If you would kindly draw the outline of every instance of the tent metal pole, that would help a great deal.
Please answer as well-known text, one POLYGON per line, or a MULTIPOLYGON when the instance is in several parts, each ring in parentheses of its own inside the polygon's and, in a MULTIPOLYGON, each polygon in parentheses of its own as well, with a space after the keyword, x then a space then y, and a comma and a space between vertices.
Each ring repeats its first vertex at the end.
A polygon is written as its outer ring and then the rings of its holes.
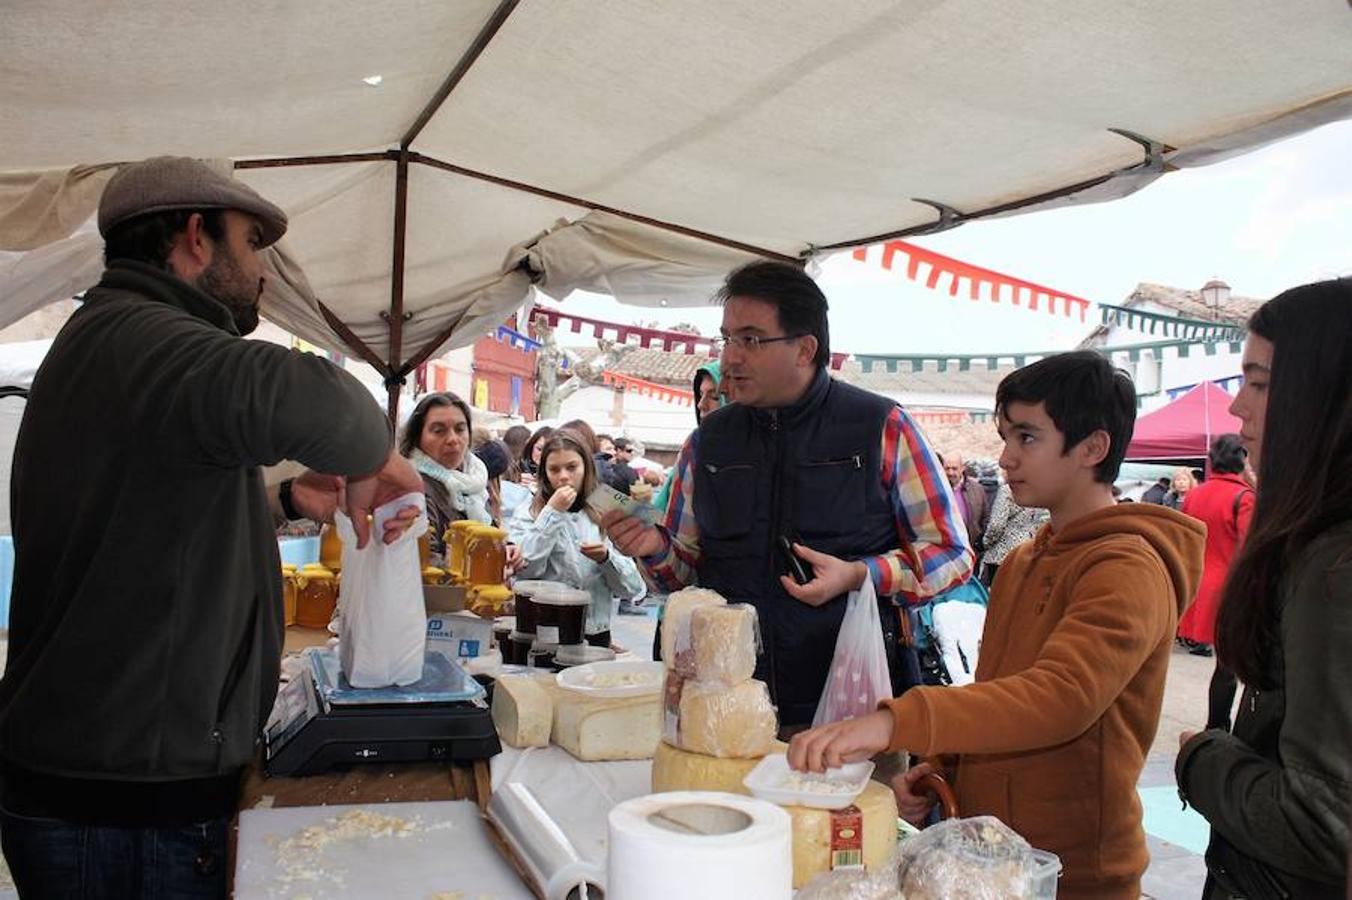
POLYGON ((407 149, 413 142, 493 39, 521 0, 501 0, 491 16, 476 36, 473 42, 401 139, 400 146, 407 149))
POLYGON ((463 317, 458 317, 454 322, 430 340, 401 367, 401 373, 406 375, 430 359, 433 354, 447 341, 452 337, 458 328, 463 317))
POLYGON ((371 153, 267 158, 234 161, 234 169, 253 169, 353 163, 397 160, 397 151, 380 151, 371 153))
POLYGON ((606 212, 636 222, 765 258, 802 265, 799 258, 694 229, 629 212, 580 198, 466 168, 419 153, 410 153, 410 161, 456 174, 596 211, 606 212))
POLYGON ((387 376, 390 372, 387 364, 333 312, 321 301, 319 307, 321 313, 325 320, 344 342, 349 347, 383 376, 387 376))
POLYGON ((401 370, 399 362, 402 350, 402 328, 405 318, 404 307, 405 254, 407 219, 408 173, 409 155, 407 150, 401 150, 397 160, 392 260, 391 301, 387 322, 389 329, 389 349, 385 372, 388 392, 388 412, 392 431, 396 427, 398 420, 398 405, 405 372, 401 370))

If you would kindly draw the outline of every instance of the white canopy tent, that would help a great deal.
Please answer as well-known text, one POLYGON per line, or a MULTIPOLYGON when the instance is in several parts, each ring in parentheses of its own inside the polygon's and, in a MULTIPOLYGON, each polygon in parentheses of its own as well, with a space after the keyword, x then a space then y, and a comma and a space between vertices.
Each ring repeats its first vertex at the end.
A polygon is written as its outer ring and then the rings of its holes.
POLYGON ((703 304, 726 270, 754 255, 800 260, 882 239, 952 227, 968 219, 1124 196, 1175 167, 1202 165, 1327 122, 1352 117, 1352 14, 1345 0, 1197 0, 1191 3, 943 0, 729 3, 718 0, 410 0, 406 2, 89 4, 73 0, 20 1, 0 13, 0 252, 0 302, 0 326, 92 284, 101 270, 101 243, 89 220, 115 164, 165 152, 217 159, 289 212, 292 230, 270 253, 264 315, 314 344, 360 355, 394 382, 442 348, 466 345, 527 301, 532 283, 556 300, 581 287, 641 305, 703 304))

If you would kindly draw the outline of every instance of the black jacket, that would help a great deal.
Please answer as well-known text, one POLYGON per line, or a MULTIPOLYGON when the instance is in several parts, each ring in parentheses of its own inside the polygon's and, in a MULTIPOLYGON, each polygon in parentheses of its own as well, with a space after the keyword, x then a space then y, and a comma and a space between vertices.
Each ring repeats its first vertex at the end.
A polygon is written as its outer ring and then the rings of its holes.
POLYGON ((7 667, 0 685, 0 757, 8 769, 50 777, 134 785, 210 779, 237 773, 249 760, 276 693, 283 629, 278 549, 259 467, 290 458, 327 473, 354 475, 378 469, 390 450, 386 418, 360 382, 318 357, 260 341, 241 340, 224 305, 167 273, 137 263, 115 262, 61 331, 36 375, 15 451, 11 490, 16 555, 7 667))
MULTIPOLYGON (((694 475, 694 512, 699 528, 702 556, 698 571, 698 584, 719 591, 731 601, 752 602, 758 609, 764 647, 757 676, 768 682, 783 725, 810 723, 823 688, 846 605, 844 594, 816 608, 790 597, 777 579, 787 570, 776 542, 781 535, 838 558, 858 559, 896 550, 900 545, 896 521, 880 479, 882 431, 894 405, 890 400, 834 380, 820 370, 802 400, 785 409, 763 409, 733 404, 708 414, 700 425, 698 462, 694 475)), ((884 628, 896 627, 890 602, 883 600, 884 628)))
POLYGON ((1252 900, 1281 897, 1315 900, 1345 897, 1352 790, 1352 624, 1352 520, 1324 533, 1310 545, 1288 575, 1283 590, 1279 645, 1269 662, 1270 676, 1279 687, 1268 691, 1246 687, 1232 733, 1210 729, 1191 740, 1180 754, 1175 768, 1181 795, 1212 824, 1212 840, 1206 858, 1217 881, 1252 900))

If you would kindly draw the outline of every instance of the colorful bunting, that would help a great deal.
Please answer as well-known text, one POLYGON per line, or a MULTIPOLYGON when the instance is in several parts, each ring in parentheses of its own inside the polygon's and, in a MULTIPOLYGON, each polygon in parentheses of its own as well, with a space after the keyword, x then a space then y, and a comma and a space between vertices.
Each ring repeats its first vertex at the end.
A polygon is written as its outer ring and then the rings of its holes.
POLYGON ((606 370, 601 373, 602 383, 622 389, 626 392, 649 397, 683 406, 694 406, 694 394, 690 391, 666 386, 630 376, 606 370))
POLYGON ((1122 325, 1130 329, 1151 334, 1161 333, 1165 336, 1193 341, 1240 341, 1245 333, 1243 328, 1227 323, 1193 319, 1107 304, 1099 304, 1101 313, 1101 324, 1106 325, 1122 325))
MULTIPOLYGON (((1090 300, 964 262, 904 241, 894 240, 881 245, 880 265, 890 271, 897 253, 907 256, 906 277, 912 281, 919 281, 921 264, 929 267, 924 283, 926 288, 935 290, 942 276, 949 276, 948 292, 951 297, 957 297, 962 282, 967 281, 969 300, 980 301, 983 286, 987 287, 990 301, 998 303, 1004 296, 1017 307, 1026 304, 1029 311, 1036 311, 1045 303, 1046 312, 1054 315, 1058 313, 1067 317, 1077 314, 1081 322, 1086 322, 1090 300)), ((853 259, 866 263, 871 248, 864 247, 853 250, 853 259)))

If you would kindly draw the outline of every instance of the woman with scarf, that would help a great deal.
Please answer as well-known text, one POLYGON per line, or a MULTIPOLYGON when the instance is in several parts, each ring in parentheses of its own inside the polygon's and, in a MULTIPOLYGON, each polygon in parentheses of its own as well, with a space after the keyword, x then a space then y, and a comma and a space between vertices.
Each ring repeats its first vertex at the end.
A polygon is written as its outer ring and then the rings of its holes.
POLYGON ((468 519, 490 524, 487 468, 477 455, 470 451, 472 424, 470 407, 455 394, 445 392, 425 395, 416 405, 405 428, 399 451, 407 457, 422 477, 425 489, 432 561, 434 565, 445 565, 444 533, 451 522, 468 519))

